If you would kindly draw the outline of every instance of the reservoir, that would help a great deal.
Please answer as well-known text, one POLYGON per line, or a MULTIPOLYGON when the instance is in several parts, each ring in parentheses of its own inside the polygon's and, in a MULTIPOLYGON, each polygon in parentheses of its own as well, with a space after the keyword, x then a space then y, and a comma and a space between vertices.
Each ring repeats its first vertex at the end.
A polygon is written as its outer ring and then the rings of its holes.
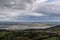
POLYGON ((44 29, 52 27, 53 26, 43 26, 45 27, 39 26, 32 26, 20 25, 0 25, 0 29, 12 30, 16 30, 14 29, 19 30, 30 29, 44 29))

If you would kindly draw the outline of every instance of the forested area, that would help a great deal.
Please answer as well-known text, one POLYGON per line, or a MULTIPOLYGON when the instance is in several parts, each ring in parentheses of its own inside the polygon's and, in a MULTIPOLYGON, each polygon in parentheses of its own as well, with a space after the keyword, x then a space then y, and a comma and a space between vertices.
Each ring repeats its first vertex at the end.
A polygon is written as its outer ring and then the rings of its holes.
POLYGON ((60 40, 60 34, 51 32, 42 32, 38 30, 37 31, 35 30, 19 30, 21 31, 17 30, 13 31, 1 30, 0 33, 0 40, 60 40))

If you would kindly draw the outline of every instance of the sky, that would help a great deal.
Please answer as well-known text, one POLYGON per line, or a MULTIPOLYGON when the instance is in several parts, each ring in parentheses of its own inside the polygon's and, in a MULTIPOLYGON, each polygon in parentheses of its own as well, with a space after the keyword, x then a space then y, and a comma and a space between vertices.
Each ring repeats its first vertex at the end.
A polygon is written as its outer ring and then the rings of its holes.
POLYGON ((60 0, 0 0, 0 21, 4 21, 15 22, 60 22, 60 0))

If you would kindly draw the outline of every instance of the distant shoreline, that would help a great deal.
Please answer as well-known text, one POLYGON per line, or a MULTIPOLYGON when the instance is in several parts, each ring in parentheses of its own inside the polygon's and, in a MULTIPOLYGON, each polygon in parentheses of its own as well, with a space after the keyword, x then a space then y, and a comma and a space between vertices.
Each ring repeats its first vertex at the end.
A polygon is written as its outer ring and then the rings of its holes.
POLYGON ((51 26, 47 27, 29 27, 20 29, 16 29, 15 27, 15 29, 7 28, 0 28, 0 29, 4 30, 2 29, 9 30, 21 30, 32 29, 47 29, 53 27, 51 26))

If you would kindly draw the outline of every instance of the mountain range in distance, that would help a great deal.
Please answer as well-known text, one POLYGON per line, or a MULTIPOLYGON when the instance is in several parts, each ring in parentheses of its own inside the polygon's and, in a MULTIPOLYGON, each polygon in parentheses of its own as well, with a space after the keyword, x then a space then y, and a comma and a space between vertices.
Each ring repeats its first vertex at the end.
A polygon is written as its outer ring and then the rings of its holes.
POLYGON ((44 24, 55 25, 60 25, 60 22, 12 22, 4 21, 0 21, 0 25, 5 24, 5 25, 12 24, 38 24, 36 23, 40 24, 44 24))

